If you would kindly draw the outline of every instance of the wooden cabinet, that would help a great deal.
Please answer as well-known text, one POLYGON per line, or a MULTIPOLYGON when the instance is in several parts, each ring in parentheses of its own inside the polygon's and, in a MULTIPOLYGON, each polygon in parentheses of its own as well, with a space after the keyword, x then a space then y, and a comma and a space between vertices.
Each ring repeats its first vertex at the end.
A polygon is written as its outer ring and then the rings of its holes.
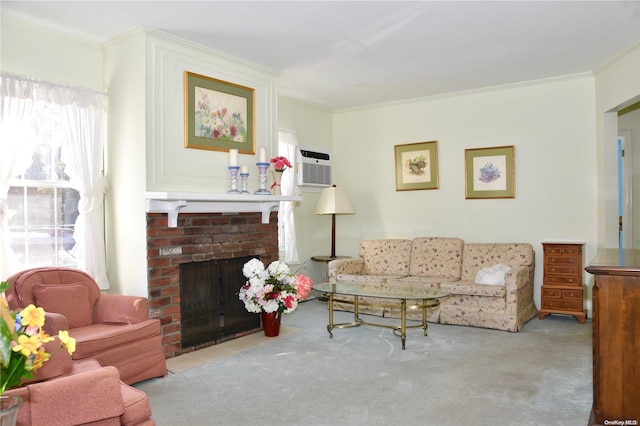
POLYGON ((593 317, 592 321, 593 337, 593 405, 589 424, 608 425, 618 424, 635 425, 640 419, 640 254, 640 250, 603 249, 585 270, 595 276, 593 291, 593 317))
POLYGON ((574 243, 544 242, 543 247, 543 260, 544 274, 541 292, 541 308, 539 312, 539 320, 550 314, 565 314, 575 316, 580 323, 584 323, 586 318, 586 311, 583 307, 584 288, 583 283, 583 243, 574 243))

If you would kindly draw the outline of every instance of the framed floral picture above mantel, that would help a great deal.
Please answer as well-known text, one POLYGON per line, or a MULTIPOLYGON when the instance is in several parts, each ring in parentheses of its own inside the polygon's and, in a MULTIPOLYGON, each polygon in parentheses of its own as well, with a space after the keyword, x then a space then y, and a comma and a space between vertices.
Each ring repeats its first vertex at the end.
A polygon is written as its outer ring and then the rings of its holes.
POLYGON ((255 155, 255 128, 254 89, 193 73, 185 71, 184 76, 184 102, 185 148, 191 148, 224 151, 231 149, 238 149, 239 153, 255 155))
POLYGON ((465 173, 466 199, 501 198, 515 198, 515 176, 514 153, 514 146, 502 146, 500 147, 465 149, 465 173))
POLYGON ((438 189, 438 166, 437 141, 426 142, 398 145, 394 146, 395 154, 396 191, 438 189))

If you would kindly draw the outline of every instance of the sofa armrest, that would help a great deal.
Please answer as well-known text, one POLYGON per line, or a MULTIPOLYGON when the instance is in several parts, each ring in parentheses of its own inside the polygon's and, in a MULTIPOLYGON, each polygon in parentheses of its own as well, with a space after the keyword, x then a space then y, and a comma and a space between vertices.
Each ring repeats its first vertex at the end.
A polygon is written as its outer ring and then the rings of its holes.
POLYGON ((506 294, 506 304, 507 310, 514 310, 514 313, 520 310, 521 306, 528 306, 533 300, 533 280, 534 270, 533 265, 529 266, 524 266, 514 267, 505 274, 506 294))
POLYGON ((364 259, 360 257, 356 258, 340 259, 331 260, 328 264, 328 275, 331 281, 337 279, 337 274, 361 274, 364 269, 364 259))
POLYGON ((124 295, 120 295, 102 294, 98 299, 94 307, 93 318, 93 323, 129 324, 133 324, 145 321, 149 319, 148 304, 148 300, 143 297, 124 295))

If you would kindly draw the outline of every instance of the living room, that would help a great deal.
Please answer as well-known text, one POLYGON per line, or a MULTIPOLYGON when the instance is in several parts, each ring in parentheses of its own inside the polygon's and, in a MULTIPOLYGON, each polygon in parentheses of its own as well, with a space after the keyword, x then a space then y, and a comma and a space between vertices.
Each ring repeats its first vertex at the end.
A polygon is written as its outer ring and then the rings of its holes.
MULTIPOLYGON (((191 71, 228 81, 241 74, 237 82, 257 89, 256 156, 240 155, 240 164, 250 165, 251 190, 257 189, 257 147, 266 147, 269 157, 277 155, 277 128, 294 129, 301 144, 330 148, 333 156, 333 182, 348 191, 356 214, 337 217, 337 255, 357 256, 361 240, 434 236, 463 238, 466 242, 527 242, 535 248, 534 300, 540 308, 542 276, 542 243, 546 241, 584 241, 584 263, 595 257, 599 248, 618 246, 618 216, 616 198, 615 152, 610 146, 620 128, 640 134, 640 109, 618 116, 617 112, 640 102, 640 41, 620 47, 620 53, 587 72, 466 90, 457 92, 340 109, 325 108, 279 94, 277 74, 258 64, 253 64, 152 29, 137 29, 99 46, 2 13, 2 71, 49 81, 108 91, 109 117, 106 176, 110 186, 105 198, 107 259, 110 293, 149 296, 146 241, 145 194, 152 191, 227 193, 229 153, 183 148, 183 72, 191 71), (465 194, 465 149, 514 146, 515 197, 500 199, 466 199, 465 194), (422 191, 395 191, 394 146, 429 141, 438 141, 438 189, 422 191)), ((303 192, 295 210, 300 264, 319 280, 321 268, 309 260, 312 256, 328 254, 331 243, 329 217, 314 215, 319 192, 303 192)), ((587 289, 583 298, 590 319, 592 276, 585 274, 587 289)), ((639 248, 640 237, 636 233, 634 247, 639 248)))

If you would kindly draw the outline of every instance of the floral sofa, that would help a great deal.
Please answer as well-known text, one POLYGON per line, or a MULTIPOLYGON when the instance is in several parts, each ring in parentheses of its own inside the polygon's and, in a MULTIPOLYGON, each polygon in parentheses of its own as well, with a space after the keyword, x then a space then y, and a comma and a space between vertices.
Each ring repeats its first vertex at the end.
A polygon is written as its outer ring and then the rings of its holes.
MULTIPOLYGON (((533 280, 535 256, 532 245, 524 243, 466 243, 460 238, 420 237, 412 240, 402 239, 368 240, 361 242, 359 257, 329 261, 329 280, 336 282, 361 282, 380 287, 392 292, 394 288, 424 286, 431 288, 441 288, 451 295, 442 301, 440 307, 428 310, 427 320, 433 322, 490 328, 515 332, 521 330, 524 324, 538 313, 533 300, 533 280)), ((399 317, 399 310, 394 308, 361 306, 359 312, 383 316, 399 317)), ((335 309, 353 310, 352 306, 346 303, 336 303, 335 309)), ((420 312, 411 312, 406 316, 410 319, 419 319, 420 312)), ((362 302, 376 303, 381 301, 361 298, 362 302)))

